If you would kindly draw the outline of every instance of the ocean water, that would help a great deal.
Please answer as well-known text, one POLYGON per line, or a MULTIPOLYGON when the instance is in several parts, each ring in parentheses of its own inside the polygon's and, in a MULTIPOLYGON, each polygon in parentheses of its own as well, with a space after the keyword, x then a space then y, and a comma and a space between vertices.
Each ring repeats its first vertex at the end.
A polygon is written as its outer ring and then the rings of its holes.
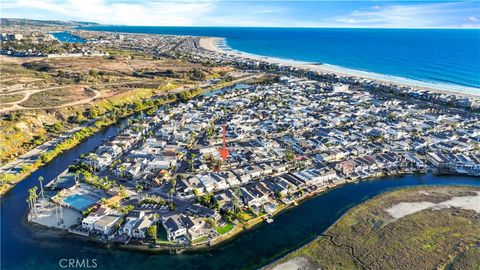
POLYGON ((153 27, 131 26, 91 26, 83 29, 100 31, 203 36, 222 37, 232 49, 252 54, 316 63, 326 64, 355 70, 425 82, 447 87, 454 86, 455 90, 473 93, 480 93, 480 29, 348 29, 326 28, 249 28, 227 27, 153 27))

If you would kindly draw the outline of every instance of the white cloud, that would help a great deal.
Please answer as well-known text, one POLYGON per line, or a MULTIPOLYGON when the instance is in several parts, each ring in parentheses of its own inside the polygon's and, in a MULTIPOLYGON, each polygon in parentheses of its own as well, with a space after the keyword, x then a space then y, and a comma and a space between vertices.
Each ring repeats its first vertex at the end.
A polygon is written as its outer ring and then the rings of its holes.
MULTIPOLYGON (((338 23, 350 27, 375 27, 406 28, 440 28, 463 27, 465 25, 451 25, 459 23, 466 12, 471 12, 472 9, 463 5, 466 4, 461 2, 451 3, 443 3, 409 4, 398 4, 386 5, 382 7, 372 7, 368 9, 364 9, 356 10, 347 15, 339 16, 333 19, 338 23)), ((472 23, 477 21, 470 20, 472 23)))
POLYGON ((34 19, 51 19, 86 20, 106 24, 142 25, 146 26, 150 25, 181 26, 194 24, 215 8, 215 1, 175 1, 139 2, 128 1, 120 2, 108 2, 104 0, 69 0, 65 1, 47 0, 17 0, 2 3, 3 15, 1 16, 8 17, 12 15, 16 17, 16 11, 26 9, 36 11, 34 16, 28 17, 34 19))

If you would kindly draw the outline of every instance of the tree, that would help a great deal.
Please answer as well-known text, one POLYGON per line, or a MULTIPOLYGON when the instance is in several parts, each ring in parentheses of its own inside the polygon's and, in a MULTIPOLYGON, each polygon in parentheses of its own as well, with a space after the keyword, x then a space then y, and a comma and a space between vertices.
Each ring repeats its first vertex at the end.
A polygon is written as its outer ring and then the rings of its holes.
POLYGON ((127 195, 125 188, 123 185, 120 185, 119 188, 119 195, 123 198, 125 198, 127 195))
POLYGON ((157 226, 155 225, 151 225, 153 226, 148 227, 145 233, 147 237, 156 241, 157 239, 157 226))
POLYGON ((98 72, 96 70, 90 69, 89 71, 89 75, 93 77, 97 77, 98 76, 98 72))
POLYGON ((288 161, 293 161, 294 159, 295 154, 291 146, 289 145, 287 145, 286 148, 286 157, 288 161))
POLYGON ((210 226, 214 228, 216 227, 216 223, 214 219, 212 218, 208 218, 206 221, 210 226))
POLYGON ((31 210, 33 210, 33 213, 36 217, 37 213, 36 204, 38 196, 37 193, 37 189, 39 189, 35 186, 28 190, 28 197, 27 201, 29 201, 29 205, 31 210))
POLYGON ((120 212, 125 215, 126 215, 135 208, 134 207, 133 205, 128 205, 120 209, 120 212))
POLYGON ((174 178, 171 179, 172 188, 172 192, 175 193, 176 185, 176 179, 174 178))
POLYGON ((98 117, 98 113, 96 109, 92 108, 90 108, 87 112, 87 117, 91 119, 97 118, 98 117))
POLYGON ((136 188, 137 193, 141 193, 143 190, 143 186, 139 184, 138 185, 137 183, 136 188))
POLYGON ((188 159, 189 168, 192 173, 194 170, 193 163, 194 165, 194 159, 195 159, 197 155, 193 153, 190 155, 190 159, 188 159))

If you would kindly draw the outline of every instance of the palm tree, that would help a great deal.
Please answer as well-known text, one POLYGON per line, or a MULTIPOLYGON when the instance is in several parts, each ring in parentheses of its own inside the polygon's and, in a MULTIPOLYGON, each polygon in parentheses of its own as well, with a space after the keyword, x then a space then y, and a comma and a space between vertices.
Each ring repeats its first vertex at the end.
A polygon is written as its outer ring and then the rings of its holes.
POLYGON ((31 203, 29 198, 27 198, 26 201, 28 205, 29 210, 28 217, 32 216, 31 215, 31 203))
POLYGON ((127 195, 125 190, 125 186, 121 185, 119 187, 119 195, 123 198, 127 196, 125 195, 127 195))
POLYGON ((191 171, 193 172, 194 167, 193 169, 194 158, 195 159, 197 155, 193 153, 192 152, 191 157, 188 161, 190 170, 191 171))
POLYGON ((43 187, 43 183, 44 179, 41 175, 38 179, 40 183, 40 193, 43 200, 45 200, 43 187))
POLYGON ((234 204, 233 202, 234 208, 234 212, 235 214, 238 210, 237 208, 236 210, 237 204, 239 204, 239 199, 241 196, 241 191, 239 187, 235 187, 233 191, 234 191, 234 204))
POLYGON ((38 188, 36 186, 31 188, 27 191, 29 192, 28 199, 30 203, 29 204, 30 208, 33 209, 33 213, 36 217, 37 213, 36 204, 36 201, 38 197, 37 193, 36 193, 38 188))
POLYGON ((75 177, 74 178, 75 184, 78 184, 80 176, 80 171, 76 171, 75 173, 75 177))

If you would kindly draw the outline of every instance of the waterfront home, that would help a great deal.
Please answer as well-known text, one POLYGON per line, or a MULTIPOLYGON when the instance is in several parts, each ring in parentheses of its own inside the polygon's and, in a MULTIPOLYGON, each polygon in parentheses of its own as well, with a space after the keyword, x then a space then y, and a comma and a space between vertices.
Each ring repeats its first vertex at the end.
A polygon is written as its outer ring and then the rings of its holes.
POLYGON ((259 207, 270 200, 269 196, 273 195, 273 191, 268 188, 264 183, 258 182, 257 183, 253 183, 248 185, 241 188, 243 203, 249 206, 254 206, 259 207))
POLYGON ((130 236, 132 236, 134 226, 144 217, 145 213, 145 211, 132 210, 127 216, 126 216, 124 224, 119 231, 119 233, 124 234, 130 236))
POLYGON ((95 153, 90 153, 84 157, 83 157, 82 161, 86 164, 97 170, 101 171, 111 164, 113 158, 109 153, 105 152, 100 155, 100 156, 95 153))
POLYGON ((132 236, 136 238, 146 238, 146 232, 148 228, 155 225, 156 224, 156 220, 154 215, 152 214, 154 213, 148 213, 150 214, 145 214, 141 216, 131 229, 132 236))
POLYGON ((91 213, 86 217, 82 221, 81 225, 83 229, 91 231, 95 231, 105 235, 109 235, 115 230, 117 225, 121 222, 121 216, 113 211, 109 208, 105 206, 100 206, 97 210, 91 213))
POLYGON ((189 216, 184 217, 186 218, 182 218, 183 223, 186 227, 187 228, 188 238, 189 238, 191 242, 195 242, 197 240, 205 238, 209 235, 210 231, 209 227, 205 219, 201 218, 193 218, 189 216))
POLYGON ((180 215, 177 214, 166 217, 162 217, 162 224, 165 229, 167 233, 167 237, 169 241, 181 242, 187 239, 188 238, 187 229, 182 219, 183 215, 180 215))
POLYGON ((102 217, 111 213, 112 211, 113 210, 105 206, 99 206, 97 210, 90 213, 89 213, 87 217, 83 218, 82 223, 82 228, 88 230, 93 230, 94 228, 94 223, 100 219, 102 217))
POLYGON ((305 187, 306 186, 317 185, 322 186, 327 182, 331 180, 333 180, 337 178, 336 172, 332 170, 325 168, 321 171, 319 171, 321 170, 316 168, 312 168, 293 173, 294 177, 295 176, 303 182, 305 187))
POLYGON ((95 230, 105 235, 109 235, 116 230, 118 224, 120 224, 121 220, 121 216, 117 214, 111 214, 103 216, 100 219, 94 222, 93 227, 95 230))

